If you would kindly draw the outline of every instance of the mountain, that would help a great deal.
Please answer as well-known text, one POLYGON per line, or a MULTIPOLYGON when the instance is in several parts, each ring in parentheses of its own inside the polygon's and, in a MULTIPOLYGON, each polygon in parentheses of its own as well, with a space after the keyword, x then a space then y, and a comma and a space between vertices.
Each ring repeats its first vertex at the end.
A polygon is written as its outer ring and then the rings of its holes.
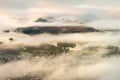
POLYGON ((44 18, 39 18, 36 20, 34 21, 37 22, 53 22, 54 20, 54 18, 52 17, 46 17, 44 18))
POLYGON ((77 19, 73 17, 63 17, 65 16, 56 18, 50 16, 48 17, 46 17, 42 18, 42 17, 37 19, 37 20, 34 21, 37 22, 43 22, 44 23, 49 22, 53 22, 66 23, 78 23, 83 24, 85 22, 78 20, 80 19, 77 19))
POLYGON ((59 33, 77 33, 90 32, 95 32, 99 31, 95 29, 90 27, 76 26, 60 26, 62 27, 56 26, 32 26, 28 27, 23 27, 15 29, 15 32, 18 32, 30 35, 32 35, 44 33, 58 34, 59 33))

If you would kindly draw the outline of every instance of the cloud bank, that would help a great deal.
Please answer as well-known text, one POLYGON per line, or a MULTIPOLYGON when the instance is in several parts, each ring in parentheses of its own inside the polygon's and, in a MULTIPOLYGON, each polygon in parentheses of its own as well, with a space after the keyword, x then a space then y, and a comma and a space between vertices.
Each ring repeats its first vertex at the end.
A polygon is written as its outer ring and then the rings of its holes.
POLYGON ((16 18, 20 20, 26 19, 26 20, 30 21, 39 17, 44 16, 60 16, 64 15, 71 16, 76 16, 80 18, 82 20, 87 20, 92 21, 90 20, 107 19, 120 19, 120 15, 117 13, 120 13, 120 1, 116 0, 84 0, 10 0, 0 0, 0 16, 5 16, 16 19, 16 18))

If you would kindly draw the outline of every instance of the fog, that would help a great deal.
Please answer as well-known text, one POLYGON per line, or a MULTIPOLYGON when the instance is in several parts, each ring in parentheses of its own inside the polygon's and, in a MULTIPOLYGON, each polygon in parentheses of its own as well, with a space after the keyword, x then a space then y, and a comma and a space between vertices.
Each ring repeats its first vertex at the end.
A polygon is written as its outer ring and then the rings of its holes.
MULTIPOLYGON (((81 59, 73 54, 69 55, 62 55, 55 58, 47 57, 49 58, 42 57, 31 60, 23 60, 16 62, 12 62, 5 64, 1 64, 0 67, 0 78, 3 80, 8 80, 9 78, 22 77, 26 75, 34 75, 36 74, 41 77, 45 80, 109 80, 118 80, 120 79, 119 75, 120 71, 119 67, 120 65, 120 61, 119 63, 120 58, 118 57, 103 58, 92 56, 91 58, 81 59)), ((79 53, 76 55, 79 56, 79 53)))
POLYGON ((104 30, 108 30, 106 29, 113 30, 111 29, 116 30, 120 30, 120 20, 118 19, 109 19, 107 20, 98 20, 87 23, 88 26, 91 26, 97 29, 104 30))
MULTIPOLYGON (((13 61, 6 63, 1 63, 0 66, 0 79, 3 80, 12 80, 12 78, 15 78, 27 76, 35 76, 40 77, 44 80, 120 80, 119 73, 120 75, 120 70, 119 65, 120 67, 120 61, 119 63, 120 58, 119 55, 116 55, 113 52, 113 55, 109 56, 104 56, 106 55, 110 52, 108 48, 110 46, 115 46, 119 48, 120 46, 120 32, 118 31, 107 31, 83 33, 63 34, 49 34, 47 33, 35 35, 28 35, 20 33, 12 32, 6 33, 2 31, 8 29, 9 28, 7 27, 0 27, 1 28, 0 35, 0 41, 4 43, 0 45, 0 48, 14 48, 14 49, 24 45, 25 46, 37 46, 46 43, 51 44, 55 44, 59 42, 68 42, 77 44, 78 45, 74 48, 68 53, 64 53, 58 56, 52 57, 54 56, 38 56, 31 59, 27 58, 24 58, 18 61, 13 61), (9 40, 9 38, 14 38, 13 42, 9 40), (96 49, 92 51, 91 48, 96 49)), ((119 29, 119 27, 112 26, 108 27, 109 26, 103 28, 110 29, 119 29)), ((99 29, 100 28, 95 25, 95 28, 99 29)), ((19 26, 13 26, 12 29, 19 26)), ((36 23, 37 25, 39 24, 40 26, 40 23, 36 23)), ((12 28, 10 26, 9 29, 11 29, 12 28)), ((120 51, 119 50, 118 54, 120 53, 120 51)), ((36 79, 39 80, 41 79, 36 79)))
POLYGON ((120 51, 120 0, 0 0, 0 80, 120 80, 120 51), (52 34, 46 33, 34 35, 29 35, 13 31, 17 28, 24 27, 28 27, 30 26, 42 26, 40 27, 49 26, 54 26, 58 27, 65 26, 70 26, 75 27, 82 26, 95 28, 98 32, 79 33, 75 33, 63 34, 64 33, 56 34, 52 34), (43 20, 43 22, 34 22, 39 18, 44 18, 47 16, 54 17, 53 21, 48 22, 43 20), (71 43, 75 44, 75 47, 71 47, 69 48, 68 44, 67 44, 68 48, 59 46, 58 43, 65 43, 71 43), (66 48, 67 51, 59 51, 66 48), (44 55, 45 51, 50 53, 44 55), (54 52, 56 50, 57 54, 54 52), (49 48, 47 49, 43 49, 44 48, 49 48), (43 55, 41 55, 41 51, 43 55))
POLYGON ((3 45, 8 45, 12 44, 10 45, 17 44, 32 45, 38 45, 44 43, 49 43, 64 42, 70 42, 81 43, 85 43, 83 42, 93 45, 115 45, 119 46, 120 42, 119 43, 120 39, 119 36, 120 36, 119 32, 102 32, 86 33, 82 33, 66 34, 62 34, 54 35, 45 33, 43 34, 31 36, 19 33, 9 32, 11 33, 5 33, 1 32, 0 35, 1 38, 0 41, 6 43, 3 45), (9 41, 9 38, 12 38, 10 37, 14 38, 14 41, 9 41))

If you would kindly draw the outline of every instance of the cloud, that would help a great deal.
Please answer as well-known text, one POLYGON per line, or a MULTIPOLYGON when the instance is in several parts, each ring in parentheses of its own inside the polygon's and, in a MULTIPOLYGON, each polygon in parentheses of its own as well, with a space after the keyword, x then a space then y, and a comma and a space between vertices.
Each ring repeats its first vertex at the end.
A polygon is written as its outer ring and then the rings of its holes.
POLYGON ((84 20, 88 19, 88 20, 105 19, 120 19, 120 15, 117 13, 120 13, 120 5, 119 7, 120 1, 116 0, 117 1, 111 0, 93 0, 0 0, 0 16, 4 16, 8 17, 12 19, 17 19, 18 17, 18 21, 21 20, 25 19, 29 21, 31 21, 39 17, 46 16, 66 16, 64 15, 71 16, 76 16, 84 20))
POLYGON ((120 20, 116 19, 117 20, 99 20, 88 23, 88 26, 91 26, 97 29, 102 30, 106 29, 111 30, 109 29, 113 30, 111 29, 116 30, 120 30, 120 25, 119 27, 120 23, 120 20))
MULTIPOLYGON (((92 16, 95 15, 94 16, 99 18, 102 19, 120 19, 120 15, 117 13, 120 13, 120 7, 118 6, 112 6, 108 5, 107 7, 107 5, 103 6, 95 5, 89 5, 84 4, 80 5, 75 5, 74 7, 81 10, 86 10, 86 13, 84 13, 89 15, 92 14, 92 16)), ((92 18, 91 16, 91 20, 92 18)), ((89 18, 89 17, 88 16, 88 18, 89 18)), ((94 18, 95 17, 93 17, 93 18, 94 18)))

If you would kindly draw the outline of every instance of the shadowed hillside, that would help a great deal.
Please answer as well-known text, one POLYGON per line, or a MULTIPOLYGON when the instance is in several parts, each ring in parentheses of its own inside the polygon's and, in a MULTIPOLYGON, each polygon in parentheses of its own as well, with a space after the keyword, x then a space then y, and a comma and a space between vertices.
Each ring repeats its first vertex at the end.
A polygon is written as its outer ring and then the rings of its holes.
POLYGON ((95 29, 90 27, 84 27, 80 26, 76 27, 72 26, 68 27, 70 26, 63 26, 59 27, 53 26, 48 27, 48 26, 43 27, 39 26, 30 26, 32 27, 28 27, 18 28, 14 31, 17 32, 21 32, 22 33, 31 35, 43 33, 49 33, 53 34, 64 33, 76 33, 89 32, 96 32, 99 31, 95 29))
POLYGON ((14 60, 19 60, 23 58, 27 57, 31 58, 29 57, 33 58, 31 57, 42 56, 55 56, 59 55, 63 53, 67 53, 71 50, 69 49, 72 48, 76 47, 76 44, 74 43, 60 43, 62 42, 58 43, 55 45, 49 44, 45 44, 38 46, 23 46, 16 49, 12 49, 8 48, 2 49, 1 47, 0 52, 0 62, 4 62, 2 63, 7 62, 14 60))

